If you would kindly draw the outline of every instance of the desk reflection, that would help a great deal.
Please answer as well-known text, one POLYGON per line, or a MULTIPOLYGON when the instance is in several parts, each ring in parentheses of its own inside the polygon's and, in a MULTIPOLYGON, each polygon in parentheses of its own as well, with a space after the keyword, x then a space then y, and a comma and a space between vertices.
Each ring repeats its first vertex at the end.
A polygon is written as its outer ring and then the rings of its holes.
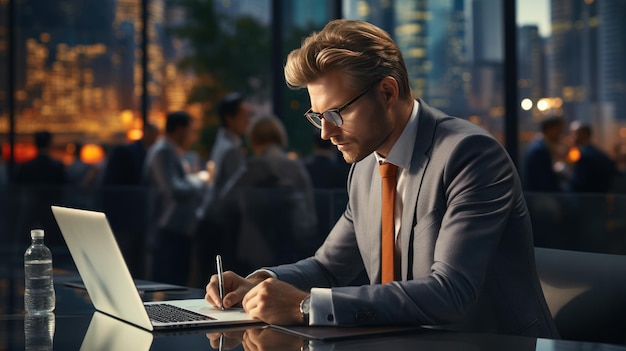
POLYGON ((236 331, 213 333, 207 333, 206 335, 209 340, 213 348, 221 350, 230 350, 240 345, 247 351, 264 351, 273 350, 296 351, 300 351, 307 348, 309 343, 308 341, 296 336, 286 334, 267 327, 260 328, 252 328, 244 330, 236 331))
POLYGON ((51 312, 47 313, 41 314, 25 314, 24 319, 25 351, 34 350, 53 350, 53 342, 55 330, 55 314, 51 312))
POLYGON ((150 349, 152 344, 153 335, 149 332, 116 319, 96 311, 93 315, 81 346, 80 350, 99 351, 127 350, 146 351, 150 349))
MULTIPOLYGON (((618 350, 626 351, 625 345, 616 345, 530 338, 504 335, 424 331, 382 336, 371 336, 330 341, 311 340, 279 331, 269 327, 252 326, 214 329, 191 329, 152 333, 113 318, 99 312, 94 312, 79 350, 101 351, 122 350, 144 351, 151 350, 228 350, 263 351, 269 350, 286 351, 299 351, 303 350, 316 351, 362 351, 377 350, 390 351, 413 350, 448 351, 466 350, 473 351, 493 351, 497 350, 522 351, 618 350)), ((55 341, 55 349, 60 345, 55 341)))

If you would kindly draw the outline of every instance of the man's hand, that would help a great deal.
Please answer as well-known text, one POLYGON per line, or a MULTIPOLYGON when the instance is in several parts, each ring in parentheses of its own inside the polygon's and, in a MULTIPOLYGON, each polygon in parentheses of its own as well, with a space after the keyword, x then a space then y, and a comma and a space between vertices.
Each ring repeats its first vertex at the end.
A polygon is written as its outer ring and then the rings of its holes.
MULTIPOLYGON (((230 308, 242 302, 243 298, 251 289, 262 281, 270 276, 264 273, 257 274, 247 279, 242 277, 231 271, 224 272, 224 308, 230 308)), ((212 275, 209 282, 206 287, 206 292, 205 299, 215 307, 220 308, 222 307, 222 302, 219 293, 218 275, 212 275)))
POLYGON ((244 335, 244 330, 234 330, 236 331, 218 332, 210 333, 206 333, 206 336, 209 340, 212 348, 216 350, 229 350, 234 348, 238 346, 242 342, 244 335), (222 347, 220 349, 220 343, 222 347))
POLYGON ((249 351, 264 351, 275 350, 300 351, 304 341, 301 338, 274 330, 270 328, 250 328, 252 329, 247 329, 243 335, 243 342, 244 350, 249 351))
POLYGON ((309 321, 304 321, 300 312, 300 302, 309 294, 281 281, 273 278, 268 278, 259 283, 255 286, 246 294, 242 302, 243 307, 250 316, 257 318, 269 324, 284 325, 302 325, 309 321))

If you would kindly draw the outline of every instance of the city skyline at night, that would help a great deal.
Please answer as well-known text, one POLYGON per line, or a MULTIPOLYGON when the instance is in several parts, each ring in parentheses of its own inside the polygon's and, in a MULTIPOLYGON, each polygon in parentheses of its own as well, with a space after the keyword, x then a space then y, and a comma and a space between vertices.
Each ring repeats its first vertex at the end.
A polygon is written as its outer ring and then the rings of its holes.
MULTIPOLYGON (((88 1, 80 4, 72 0, 60 0, 57 6, 38 7, 36 0, 17 1, 15 114, 17 139, 25 140, 30 133, 44 128, 61 135, 62 139, 113 144, 124 142, 130 129, 141 129, 142 67, 141 5, 139 0, 88 1)), ((529 111, 522 109, 519 121, 522 142, 526 142, 536 129, 536 123, 547 113, 563 114, 567 119, 594 123, 600 136, 612 143, 620 142, 626 135, 626 100, 621 98, 626 90, 626 73, 618 61, 624 54, 622 14, 626 14, 624 1, 591 0, 580 2, 565 0, 534 0, 528 3, 518 2, 519 99, 532 101, 529 111), (536 106, 541 99, 560 100, 561 105, 542 111, 536 106), (539 13, 534 24, 529 11, 533 5, 539 13)), ((404 54, 415 94, 448 113, 472 120, 501 139, 505 113, 503 105, 503 51, 502 4, 499 0, 383 1, 345 0, 342 7, 344 17, 364 19, 382 27, 394 37, 404 54)), ((191 71, 182 70, 178 64, 191 51, 185 41, 168 34, 168 27, 186 21, 184 12, 168 6, 166 0, 156 0, 149 3, 147 87, 148 120, 161 125, 166 111, 186 108, 199 118, 206 107, 188 104, 188 97, 198 77, 191 71)), ((271 0, 259 2, 241 1, 215 2, 217 11, 231 16, 254 15, 265 26, 271 25, 271 0)), ((286 8, 288 26, 306 26, 311 20, 321 27, 329 10, 325 7, 312 12, 313 2, 304 2, 286 8)), ((6 66, 6 18, 0 18, 0 63, 6 66)), ((0 133, 8 132, 8 112, 4 104, 0 109, 0 133)), ((0 98, 7 99, 6 85, 0 82, 0 98)))

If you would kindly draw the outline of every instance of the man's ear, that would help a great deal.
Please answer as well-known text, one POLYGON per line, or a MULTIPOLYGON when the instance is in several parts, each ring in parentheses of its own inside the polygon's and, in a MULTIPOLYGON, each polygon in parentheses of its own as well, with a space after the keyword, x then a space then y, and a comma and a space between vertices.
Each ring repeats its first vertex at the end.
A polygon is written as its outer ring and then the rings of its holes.
POLYGON ((386 103, 389 106, 393 105, 397 101, 399 97, 399 87, 398 83, 395 78, 391 77, 392 76, 387 76, 381 80, 378 87, 379 91, 383 93, 383 96, 386 103))

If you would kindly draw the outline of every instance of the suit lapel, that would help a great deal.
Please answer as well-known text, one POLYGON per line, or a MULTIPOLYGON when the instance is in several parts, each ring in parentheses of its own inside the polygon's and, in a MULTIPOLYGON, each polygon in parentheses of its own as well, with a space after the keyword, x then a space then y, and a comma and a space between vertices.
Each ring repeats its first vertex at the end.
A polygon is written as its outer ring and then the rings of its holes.
POLYGON ((408 273, 408 269, 412 266, 413 260, 412 242, 414 233, 413 228, 416 223, 416 215, 415 211, 424 173, 429 161, 429 157, 427 153, 431 147, 436 125, 433 112, 421 99, 418 99, 419 104, 418 125, 410 168, 408 171, 406 182, 407 182, 406 194, 403 200, 403 211, 402 215, 401 240, 402 259, 401 263, 402 271, 402 279, 405 280, 412 278, 408 273))

